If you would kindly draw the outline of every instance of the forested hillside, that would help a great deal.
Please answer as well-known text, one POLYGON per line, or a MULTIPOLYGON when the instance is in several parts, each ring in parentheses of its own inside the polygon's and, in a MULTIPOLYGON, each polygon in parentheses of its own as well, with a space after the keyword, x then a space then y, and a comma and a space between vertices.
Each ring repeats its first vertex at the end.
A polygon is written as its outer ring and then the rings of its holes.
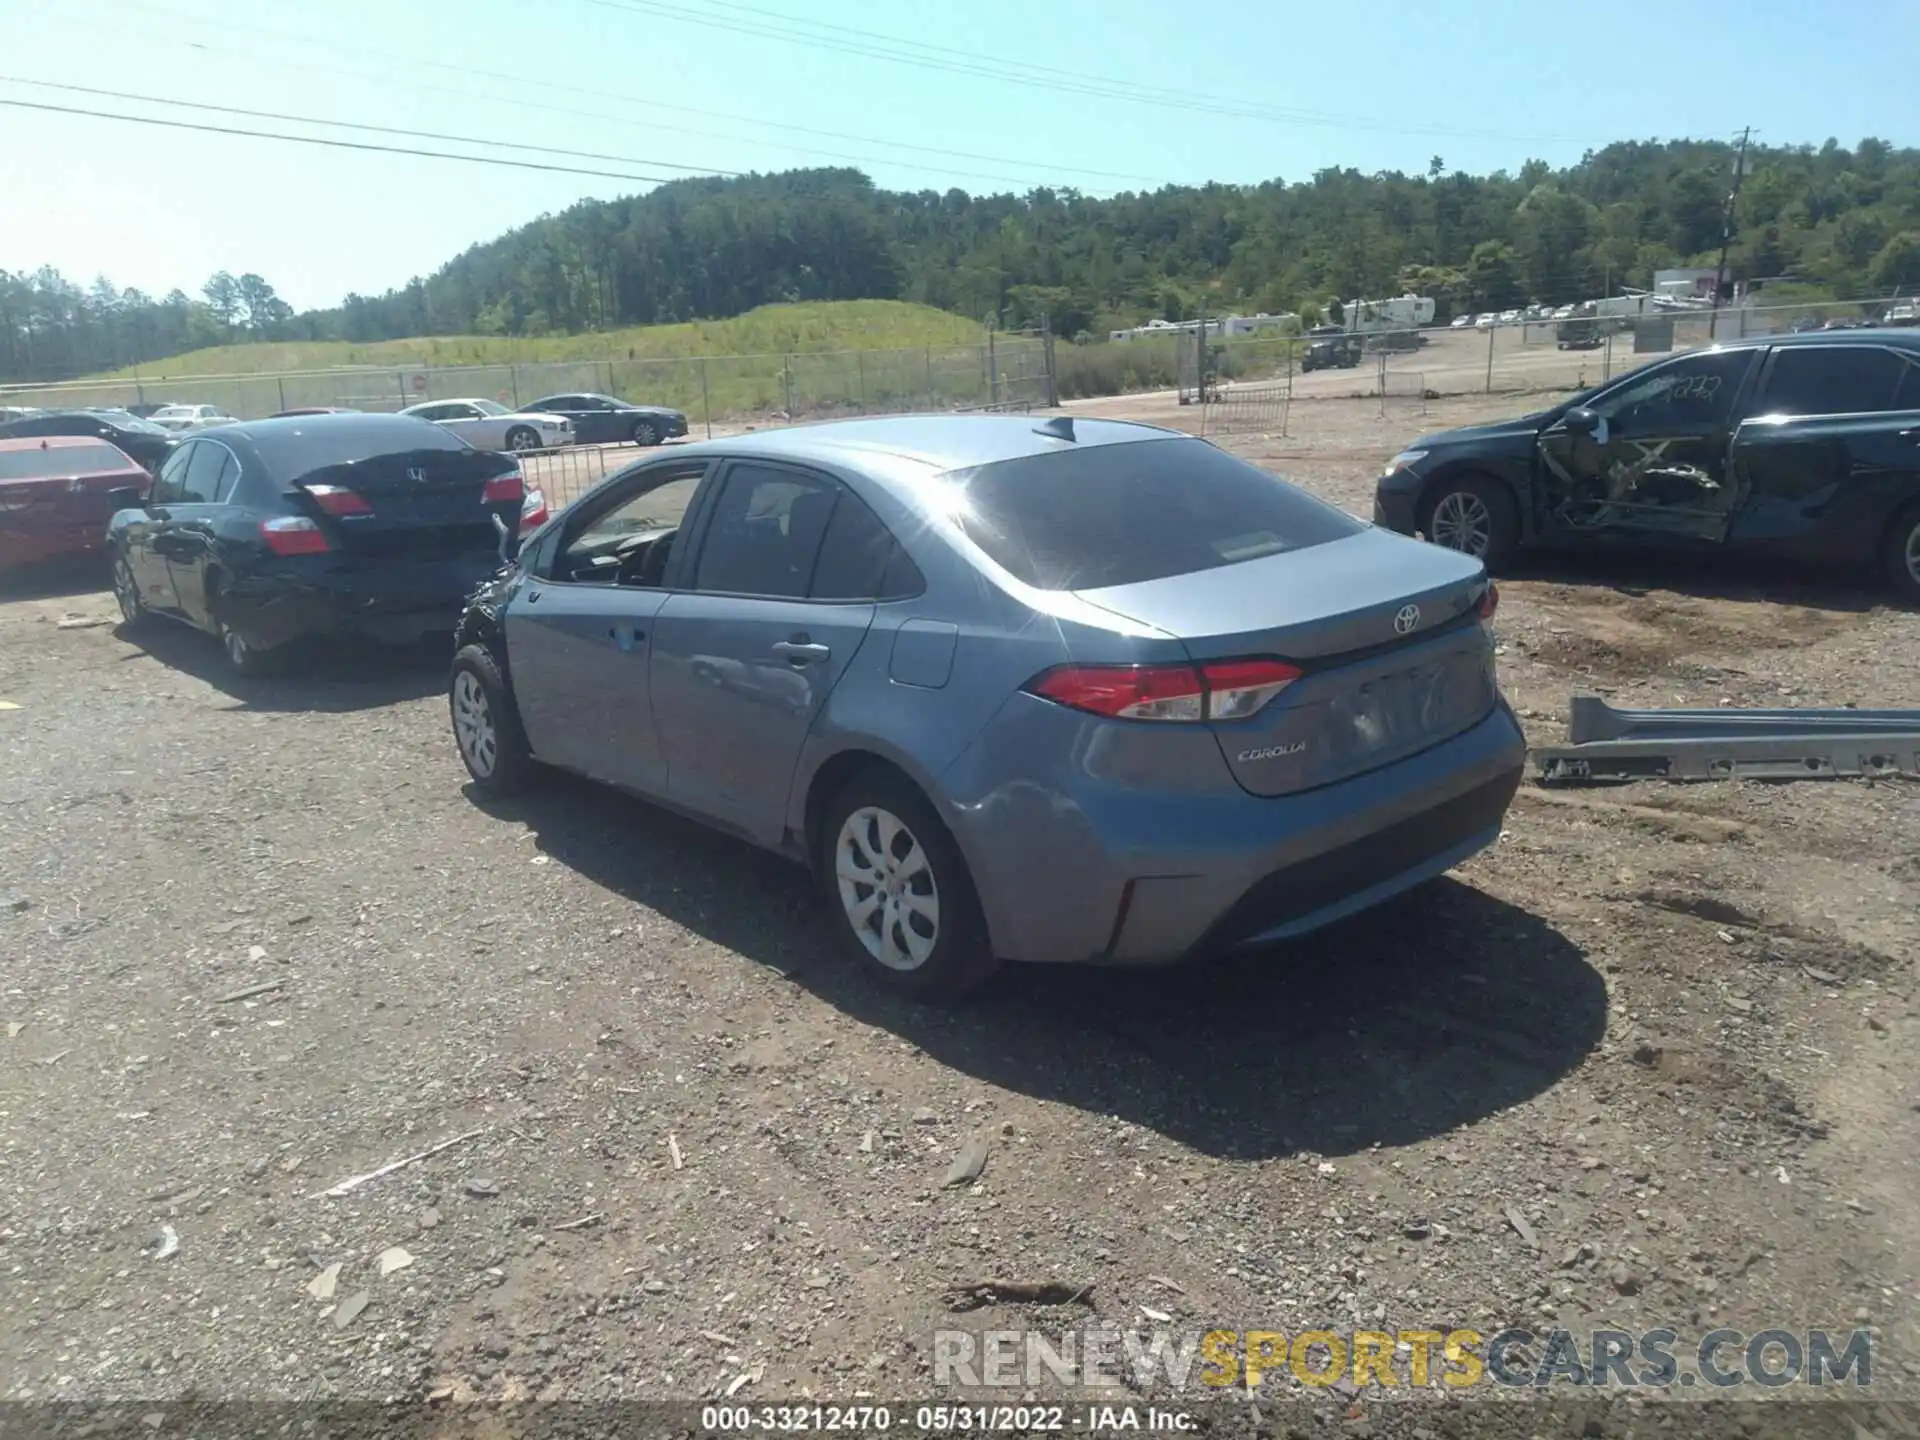
MULTIPOLYGON (((428 276, 379 297, 349 296, 340 308, 293 316, 260 275, 216 276, 197 300, 177 291, 160 301, 101 282, 84 289, 51 270, 0 277, 0 379, 75 375, 245 339, 377 341, 410 336, 540 335, 727 316, 778 301, 899 298, 1016 328, 1047 317, 1062 336, 1208 309, 1313 310, 1330 299, 1420 289, 1451 310, 1585 299, 1611 284, 1646 284, 1655 268, 1716 259, 1734 155, 1724 143, 1616 143, 1559 172, 1539 162, 1486 176, 1450 173, 1439 156, 1419 175, 1327 169, 1304 181, 1179 187, 1099 198, 1047 188, 1021 196, 879 190, 859 171, 839 169, 673 182, 638 198, 583 203, 473 247, 428 276)), ((1920 151, 1865 139, 1855 147, 1754 148, 1737 205, 1732 267, 1737 277, 1793 275, 1809 296, 1858 297, 1920 287, 1920 151)))

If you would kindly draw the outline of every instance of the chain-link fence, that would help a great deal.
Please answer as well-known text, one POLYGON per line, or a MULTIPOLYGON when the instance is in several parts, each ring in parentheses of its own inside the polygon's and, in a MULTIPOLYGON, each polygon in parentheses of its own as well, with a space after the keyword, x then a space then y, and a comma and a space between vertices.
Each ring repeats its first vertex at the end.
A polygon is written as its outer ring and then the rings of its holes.
POLYGON ((1051 339, 1043 334, 991 334, 978 345, 652 360, 607 360, 452 367, 357 367, 258 375, 131 378, 0 388, 0 404, 44 408, 121 407, 170 403, 215 405, 244 420, 297 408, 322 406, 387 412, 432 399, 486 398, 517 409, 554 396, 587 392, 676 408, 687 414, 696 438, 718 426, 914 411, 1026 410, 1046 407, 1057 399, 1051 339))
MULTIPOLYGON (((1589 387, 1662 355, 1723 341, 1806 331, 1906 322, 1916 311, 1879 302, 1824 303, 1790 306, 1705 308, 1644 306, 1635 314, 1539 313, 1468 317, 1464 323, 1426 329, 1309 335, 1272 339, 1200 338, 1191 332, 1172 339, 1165 372, 1182 405, 1198 405, 1202 434, 1250 430, 1285 432, 1290 406, 1325 399, 1374 399, 1383 416, 1410 417, 1425 413, 1428 400, 1457 394, 1562 392, 1589 387)), ((1107 348, 1121 351, 1138 342, 1122 342, 1107 348)))

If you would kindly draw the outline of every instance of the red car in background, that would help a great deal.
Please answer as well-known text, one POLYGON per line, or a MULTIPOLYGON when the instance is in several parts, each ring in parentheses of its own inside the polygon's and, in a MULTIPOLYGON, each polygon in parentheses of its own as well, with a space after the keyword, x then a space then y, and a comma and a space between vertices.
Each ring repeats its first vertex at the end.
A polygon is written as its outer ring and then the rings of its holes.
POLYGON ((48 436, 35 438, 0 439, 0 571, 104 548, 108 521, 116 511, 144 497, 152 477, 114 444, 92 437, 48 436))

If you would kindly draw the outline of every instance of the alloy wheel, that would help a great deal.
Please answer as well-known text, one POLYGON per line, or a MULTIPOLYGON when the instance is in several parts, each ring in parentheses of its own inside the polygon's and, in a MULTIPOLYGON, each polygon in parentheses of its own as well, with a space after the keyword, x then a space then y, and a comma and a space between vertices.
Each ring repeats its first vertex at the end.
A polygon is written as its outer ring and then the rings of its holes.
POLYGON ((453 685, 453 720, 457 742, 464 758, 476 777, 484 779, 493 775, 498 756, 498 738, 485 689, 472 671, 462 669, 456 674, 453 685))
POLYGON ((913 971, 927 962, 940 938, 940 903, 938 889, 926 850, 899 817, 880 806, 864 806, 847 815, 835 843, 835 875, 842 908, 860 943, 875 960, 895 971, 913 971))
POLYGON ((1909 531, 1906 541, 1904 553, 1904 561, 1908 575, 1915 585, 1920 585, 1920 523, 1916 523, 1909 531))
POLYGON ((1434 508, 1429 524, 1431 543, 1479 558, 1484 558, 1491 542, 1493 523, 1488 507, 1476 496, 1466 491, 1454 491, 1442 497, 1434 508))
POLYGON ((540 448, 539 438, 530 431, 522 430, 517 430, 509 438, 509 448, 516 452, 527 452, 540 448))
POLYGON ((650 446, 657 444, 659 439, 658 432, 649 422, 640 422, 634 427, 633 438, 636 444, 643 447, 650 446))
POLYGON ((254 661, 253 650, 242 635, 231 627, 222 622, 219 628, 219 637, 227 660, 236 671, 246 671, 254 661))

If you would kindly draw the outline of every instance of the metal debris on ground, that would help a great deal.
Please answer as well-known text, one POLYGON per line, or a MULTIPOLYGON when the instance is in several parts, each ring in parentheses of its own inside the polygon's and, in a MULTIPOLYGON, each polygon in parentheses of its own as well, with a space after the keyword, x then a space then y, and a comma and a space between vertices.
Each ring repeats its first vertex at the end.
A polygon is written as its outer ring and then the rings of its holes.
POLYGON ((677 1171, 683 1168, 684 1162, 682 1153, 675 1135, 669 1132, 667 1143, 670 1154, 673 1169, 677 1171))
POLYGON ((1543 783, 1616 783, 1640 779, 1697 780, 1753 779, 1774 780, 1907 776, 1920 778, 1920 710, 1825 708, 1616 709, 1596 696, 1574 696, 1570 703, 1567 746, 1537 748, 1531 753, 1543 783))
POLYGON ((157 1243, 151 1258, 157 1260, 163 1260, 169 1258, 178 1252, 180 1248, 179 1236, 173 1226, 164 1223, 159 1229, 156 1239, 157 1243))
POLYGON ((571 1221, 555 1225, 553 1229, 557 1232, 565 1232, 581 1230, 598 1224, 605 1217, 600 1213, 596 1212, 571 1221))
POLYGON ((485 1133, 485 1127, 481 1127, 443 1141, 427 1149, 391 1162, 365 1174, 350 1177, 308 1198, 337 1198, 345 1195, 365 1184, 422 1161, 485 1133))

